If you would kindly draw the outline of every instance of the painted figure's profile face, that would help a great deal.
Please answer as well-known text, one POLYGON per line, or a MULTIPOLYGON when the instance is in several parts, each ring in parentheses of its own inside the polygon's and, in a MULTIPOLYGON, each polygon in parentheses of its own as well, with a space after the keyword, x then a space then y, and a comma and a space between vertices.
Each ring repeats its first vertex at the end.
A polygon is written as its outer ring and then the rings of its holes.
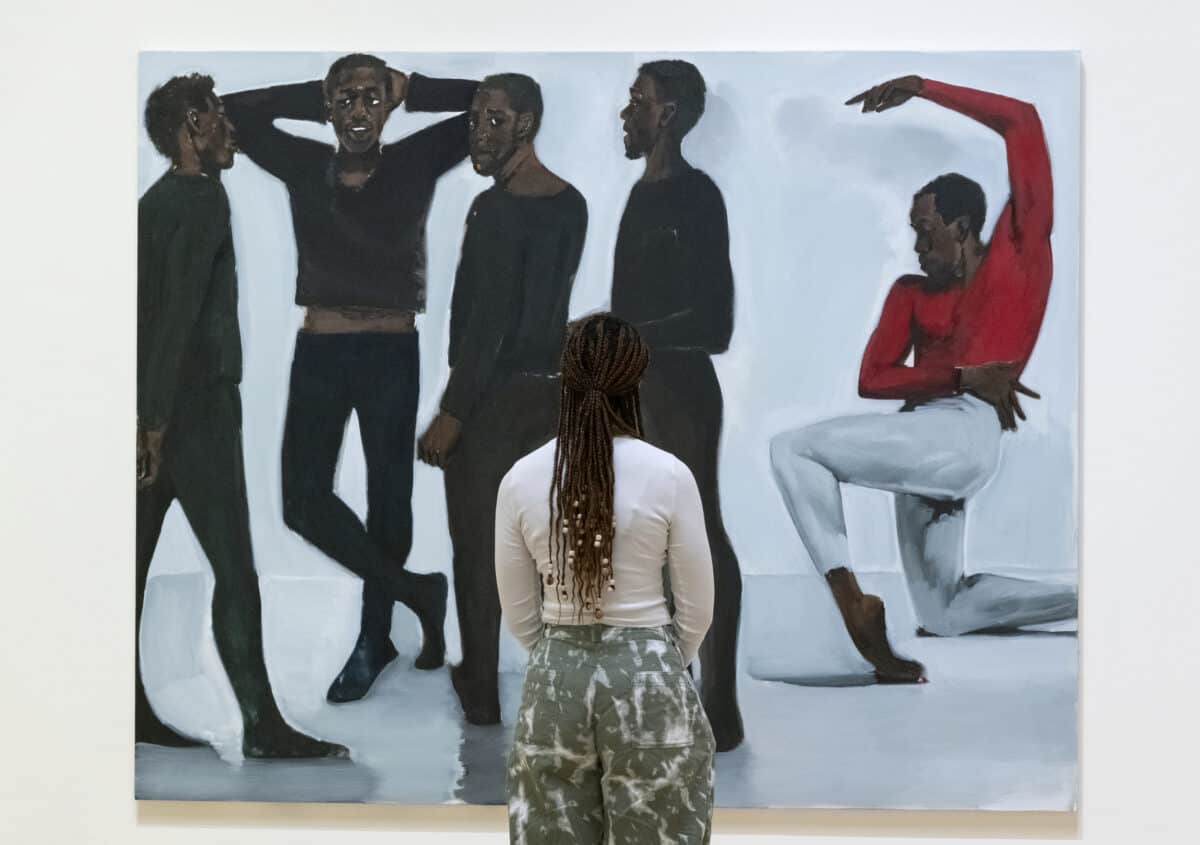
POLYGON ((933 193, 922 193, 914 199, 910 215, 910 223, 916 234, 914 247, 921 268, 930 280, 940 285, 948 285, 961 276, 968 224, 964 216, 947 223, 936 208, 936 201, 933 193))
POLYGON ((520 115, 512 107, 508 93, 497 89, 480 89, 474 97, 468 116, 470 158, 475 172, 483 176, 493 176, 500 172, 515 152, 527 129, 533 115, 520 115))
POLYGON ((221 102, 217 97, 209 97, 207 110, 189 113, 188 119, 192 127, 192 138, 203 169, 208 171, 229 169, 233 164, 237 148, 234 128, 227 117, 221 102))
POLYGON ((655 146, 661 133, 666 132, 666 125, 675 110, 674 103, 663 103, 659 101, 654 80, 646 75, 639 75, 631 87, 629 101, 619 114, 624 132, 625 157, 633 160, 643 157, 655 146))
POLYGON ((351 153, 365 153, 377 145, 389 112, 388 101, 389 74, 385 69, 359 67, 346 69, 326 81, 327 105, 330 119, 342 149, 351 153))

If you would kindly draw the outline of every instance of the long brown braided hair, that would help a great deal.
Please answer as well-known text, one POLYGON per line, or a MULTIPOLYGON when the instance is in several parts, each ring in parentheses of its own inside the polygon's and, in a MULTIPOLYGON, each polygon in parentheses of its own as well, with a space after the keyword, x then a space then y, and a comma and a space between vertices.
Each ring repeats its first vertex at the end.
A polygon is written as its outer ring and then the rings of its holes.
POLYGON ((561 406, 550 497, 550 558, 556 570, 546 578, 547 589, 554 589, 562 600, 572 598, 578 620, 586 610, 601 618, 604 589, 613 589, 614 494, 613 437, 617 435, 642 436, 639 384, 649 362, 649 349, 632 325, 604 311, 573 322, 568 327, 561 362, 561 406), (575 594, 568 593, 566 574, 570 568, 575 594))

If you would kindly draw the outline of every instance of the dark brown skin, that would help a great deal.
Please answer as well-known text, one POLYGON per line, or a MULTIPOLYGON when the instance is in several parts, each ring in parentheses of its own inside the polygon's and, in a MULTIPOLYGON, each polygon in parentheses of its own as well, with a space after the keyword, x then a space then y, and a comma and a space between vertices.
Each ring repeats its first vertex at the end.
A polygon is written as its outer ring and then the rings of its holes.
MULTIPOLYGON (((205 110, 190 109, 176 134, 177 154, 171 171, 181 175, 202 176, 219 179, 221 172, 233 166, 237 147, 234 128, 226 116, 220 100, 213 96, 205 110)), ((162 465, 162 450, 166 427, 150 430, 138 425, 136 452, 137 489, 144 490, 153 485, 157 479, 162 465)))
POLYGON ((462 434, 462 422, 455 417, 443 411, 439 411, 418 441, 418 459, 427 464, 439 468, 444 468, 458 444, 462 434))
POLYGON ((544 166, 538 158, 533 143, 537 128, 535 114, 514 111, 506 91, 497 89, 481 88, 476 94, 468 115, 471 164, 478 175, 491 177, 509 193, 519 196, 552 196, 566 189, 567 183, 544 166))
POLYGON ((137 463, 137 490, 143 490, 149 488, 156 482, 160 471, 162 460, 162 447, 166 429, 147 430, 139 426, 137 433, 137 445, 136 449, 137 463))
MULTIPOLYGON (((470 154, 473 167, 479 175, 490 177, 507 192, 519 196, 552 196, 566 189, 567 183, 544 166, 537 157, 533 144, 536 122, 533 113, 518 113, 513 110, 507 93, 501 90, 481 88, 475 96, 469 114, 470 154)), ((437 414, 418 441, 418 459, 431 466, 443 469, 461 440, 462 422, 444 411, 437 414)))
POLYGON ((679 170, 688 166, 681 153, 682 138, 675 137, 672 125, 677 109, 676 102, 660 99, 654 80, 647 75, 639 75, 629 90, 630 96, 629 102, 619 114, 624 132, 625 155, 629 160, 645 159, 646 163, 642 181, 653 182, 668 178, 679 170))
POLYGON ((1027 418, 1020 404, 1018 393, 1039 400, 1041 395, 1019 382, 1019 366, 1011 362, 998 362, 975 366, 960 367, 960 388, 991 404, 995 409, 1004 430, 1017 430, 1017 418, 1023 421, 1027 418))
POLYGON ((333 127, 339 143, 336 164, 339 182, 346 187, 362 188, 373 173, 381 155, 380 138, 383 128, 392 111, 403 103, 407 94, 408 78, 406 74, 391 69, 349 68, 325 83, 327 118, 333 127))
MULTIPOLYGON (((986 247, 970 227, 970 222, 965 215, 949 221, 944 220, 937 210, 933 194, 921 194, 914 198, 909 221, 916 234, 914 249, 930 290, 939 291, 969 284, 986 254, 986 247)), ((1020 369, 1014 362, 992 362, 982 365, 960 367, 959 388, 993 405, 1004 430, 1016 430, 1018 419, 1026 419, 1017 394, 1037 398, 1041 396, 1019 382, 1020 369)), ((919 76, 911 75, 891 80, 860 93, 846 101, 846 105, 862 104, 862 113, 881 112, 900 106, 921 93, 924 82, 919 76)))
POLYGON ((877 682, 884 684, 918 684, 927 682, 924 667, 918 662, 899 657, 892 650, 886 634, 885 607, 877 596, 863 593, 853 572, 842 566, 829 572, 826 578, 850 636, 857 649, 874 666, 877 682))
POLYGON ((922 194, 914 198, 910 214, 910 224, 916 235, 914 245, 920 267, 925 274, 931 290, 943 290, 958 286, 965 286, 982 262, 986 249, 972 229, 966 214, 946 222, 937 210, 935 197, 931 194, 922 194))
POLYGON ((863 113, 884 111, 899 106, 921 93, 924 79, 915 75, 909 75, 890 80, 860 93, 846 101, 845 105, 855 105, 861 103, 863 113))
POLYGON ((176 134, 178 152, 172 168, 174 173, 186 175, 206 175, 213 178, 219 178, 222 171, 232 167, 237 149, 236 134, 233 126, 226 116, 223 105, 219 98, 211 97, 206 110, 190 109, 176 134))

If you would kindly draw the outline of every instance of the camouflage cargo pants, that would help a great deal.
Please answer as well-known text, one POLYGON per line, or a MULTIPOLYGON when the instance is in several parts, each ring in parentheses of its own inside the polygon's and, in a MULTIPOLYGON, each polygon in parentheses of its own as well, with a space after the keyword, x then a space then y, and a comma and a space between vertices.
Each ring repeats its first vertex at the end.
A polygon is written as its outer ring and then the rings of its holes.
POLYGON ((599 625, 576 626, 547 626, 531 653, 508 768, 510 839, 520 845, 701 845, 710 841, 713 798, 713 735, 670 628, 618 628, 599 625))

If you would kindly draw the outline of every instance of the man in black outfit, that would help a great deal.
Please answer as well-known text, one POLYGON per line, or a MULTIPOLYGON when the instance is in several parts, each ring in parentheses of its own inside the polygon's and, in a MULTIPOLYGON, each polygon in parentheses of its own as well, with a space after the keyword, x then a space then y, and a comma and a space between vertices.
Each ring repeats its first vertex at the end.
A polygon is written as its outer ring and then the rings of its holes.
POLYGON ((443 665, 447 582, 442 574, 413 574, 404 569, 412 539, 413 448, 419 385, 419 353, 415 317, 425 306, 426 264, 425 226, 437 179, 467 155, 465 113, 382 147, 379 136, 391 111, 403 102, 409 111, 466 110, 477 87, 473 81, 432 79, 393 71, 375 56, 351 54, 333 63, 326 79, 228 95, 226 105, 245 153, 288 187, 298 252, 297 303, 306 308, 304 325, 296 340, 282 450, 283 508, 288 526, 364 581, 360 636, 345 666, 327 693, 331 702, 360 700, 396 653, 390 638, 393 602, 403 602, 420 618, 425 642, 415 666, 429 670, 443 665), (352 409, 358 416, 368 477, 368 516, 366 528, 334 491, 334 475, 345 428, 352 409), (338 147, 286 134, 273 125, 280 118, 333 122, 338 147))
MULTIPOLYGON (((345 747, 316 740, 292 729, 283 718, 271 693, 263 652, 260 591, 253 560, 242 450, 240 384, 242 367, 235 261, 227 195, 220 181, 222 171, 232 166, 236 147, 231 128, 208 76, 175 77, 149 95, 145 115, 146 130, 155 146, 173 165, 140 199, 138 221, 138 390, 136 554, 136 643, 140 629, 147 578, 164 519, 172 502, 177 499, 208 559, 214 576, 212 615, 214 637, 243 717, 243 752, 246 757, 345 757, 345 747)), ((198 745, 167 727, 152 710, 141 678, 140 643, 136 651, 135 741, 174 746, 198 745)))
POLYGON ((739 565, 722 522, 718 492, 718 454, 723 408, 722 393, 710 357, 727 349, 733 325, 733 286, 725 206, 719 189, 705 173, 690 166, 681 153, 682 140, 704 113, 705 83, 698 70, 685 61, 657 61, 644 64, 630 90, 630 101, 621 112, 626 158, 646 160, 643 176, 633 188, 620 223, 615 253, 611 311, 634 324, 652 350, 651 363, 642 385, 642 408, 647 441, 678 456, 692 471, 700 488, 715 572, 714 622, 701 648, 702 695, 720 752, 736 747, 744 737, 736 693, 736 652, 742 586, 739 565))
POLYGON ((565 333, 570 296, 585 237, 588 213, 583 195, 540 163, 533 145, 544 111, 540 89, 533 79, 519 74, 498 74, 482 81, 469 111, 470 153, 475 172, 494 179, 494 185, 477 196, 469 212, 452 298, 449 355, 451 372, 438 413, 421 439, 418 454, 424 462, 444 468, 449 526, 454 550, 455 593, 463 648, 463 662, 452 670, 452 680, 467 720, 477 725, 500 722, 497 679, 500 612, 494 569, 494 514, 500 481, 516 460, 553 438, 557 429, 559 395, 558 362, 565 333))

